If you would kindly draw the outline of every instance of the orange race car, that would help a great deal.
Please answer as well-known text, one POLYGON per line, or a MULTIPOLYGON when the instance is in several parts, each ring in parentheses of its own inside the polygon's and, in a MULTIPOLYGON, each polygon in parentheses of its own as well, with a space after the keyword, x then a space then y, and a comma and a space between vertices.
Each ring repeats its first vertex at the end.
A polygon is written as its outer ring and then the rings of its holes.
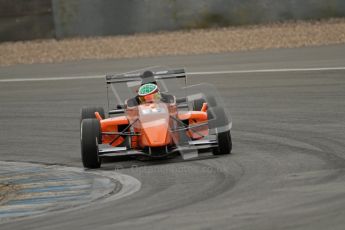
POLYGON ((108 118, 106 118, 102 107, 82 107, 81 112, 81 154, 84 167, 89 168, 100 168, 103 156, 128 156, 154 158, 163 158, 173 155, 181 155, 183 159, 187 159, 197 157, 200 150, 210 149, 215 155, 231 153, 232 145, 230 131, 232 123, 230 117, 222 105, 221 100, 215 87, 209 84, 202 84, 187 86, 187 78, 184 70, 158 70, 150 69, 115 75, 106 75, 108 110, 108 118), (115 109, 109 110, 112 104, 115 109), (110 88, 114 94, 108 93, 110 88))

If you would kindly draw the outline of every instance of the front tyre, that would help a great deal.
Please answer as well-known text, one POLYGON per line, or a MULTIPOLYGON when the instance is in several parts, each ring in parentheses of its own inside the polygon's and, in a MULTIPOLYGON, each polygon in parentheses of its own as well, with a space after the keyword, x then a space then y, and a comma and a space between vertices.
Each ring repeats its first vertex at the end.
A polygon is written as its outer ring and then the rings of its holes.
POLYGON ((81 112, 80 123, 81 123, 83 119, 94 118, 96 118, 95 113, 95 112, 99 112, 99 113, 103 120, 105 117, 105 113, 103 108, 101 107, 83 107, 81 108, 81 112))
POLYGON ((205 99, 201 98, 199 99, 197 99, 193 101, 193 110, 196 111, 201 111, 203 104, 204 103, 206 102, 205 99))
POLYGON ((203 103, 207 102, 208 108, 210 108, 217 107, 217 103, 216 99, 212 96, 208 96, 207 98, 206 96, 206 100, 203 98, 201 98, 194 100, 192 106, 193 104, 193 110, 196 111, 201 111, 201 109, 203 105, 203 103))
POLYGON ((101 136, 100 122, 96 119, 83 119, 81 125, 81 154, 83 166, 86 168, 98 168, 101 166, 101 162, 98 155, 98 143, 102 143, 101 136))
POLYGON ((219 133, 217 133, 218 146, 212 150, 214 155, 219 155, 230 154, 232 149, 232 142, 230 130, 227 131, 219 133))
POLYGON ((219 155, 230 154, 232 149, 232 142, 230 130, 226 127, 229 125, 229 120, 225 112, 224 108, 220 107, 215 107, 211 109, 208 109, 207 113, 208 117, 209 129, 211 133, 216 135, 218 146, 216 147, 212 150, 214 155, 219 155))

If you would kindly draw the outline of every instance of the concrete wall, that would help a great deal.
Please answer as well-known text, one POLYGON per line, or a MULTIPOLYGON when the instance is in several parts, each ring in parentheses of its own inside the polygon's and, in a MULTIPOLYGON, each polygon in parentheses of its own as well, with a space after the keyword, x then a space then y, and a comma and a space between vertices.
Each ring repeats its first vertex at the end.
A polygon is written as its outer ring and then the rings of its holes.
MULTIPOLYGON (((45 2, 52 5, 52 15, 39 16, 36 20, 33 13, 30 26, 23 26, 17 23, 5 23, 7 30, 16 30, 18 34, 11 37, 27 39, 31 37, 23 35, 32 32, 36 35, 31 38, 55 36, 53 37, 60 38, 78 36, 96 36, 126 34, 145 32, 194 28, 203 28, 217 26, 223 26, 249 24, 254 24, 295 19, 317 19, 335 17, 345 17, 345 0, 0 0, 0 19, 1 33, 3 33, 3 22, 7 20, 2 10, 4 2, 17 2, 19 6, 30 2, 45 2), (35 32, 30 28, 34 28, 34 24, 46 33, 35 32), (53 33, 50 26, 54 20, 53 33)), ((0 41, 12 36, 1 36, 0 41)))
POLYGON ((0 41, 19 40, 25 40, 41 38, 50 38, 55 36, 53 20, 51 0, 0 0, 0 41))
POLYGON ((53 0, 56 28, 58 37, 75 36, 109 35, 122 34, 191 28, 202 28, 216 26, 224 26, 233 25, 252 24, 295 19, 316 19, 345 16, 345 0, 104 0, 100 1, 90 0, 53 0))

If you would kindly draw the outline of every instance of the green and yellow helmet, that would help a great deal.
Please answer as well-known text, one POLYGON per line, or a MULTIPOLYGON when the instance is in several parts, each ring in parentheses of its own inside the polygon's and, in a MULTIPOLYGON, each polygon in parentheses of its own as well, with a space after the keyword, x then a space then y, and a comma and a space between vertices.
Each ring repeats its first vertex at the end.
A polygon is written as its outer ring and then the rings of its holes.
POLYGON ((152 83, 146 83, 148 84, 144 84, 139 88, 138 93, 139 98, 142 103, 148 103, 160 100, 161 96, 157 85, 152 83))

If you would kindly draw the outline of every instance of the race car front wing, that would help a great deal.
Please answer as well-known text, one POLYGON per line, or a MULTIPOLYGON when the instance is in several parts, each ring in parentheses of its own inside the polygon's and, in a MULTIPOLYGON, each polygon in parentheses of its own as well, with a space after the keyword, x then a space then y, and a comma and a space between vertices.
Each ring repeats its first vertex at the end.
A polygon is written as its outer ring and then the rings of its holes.
MULTIPOLYGON (((141 150, 131 149, 126 148, 128 147, 113 147, 107 144, 102 144, 98 145, 99 157, 108 156, 145 156, 155 158, 162 157, 177 153, 180 153, 183 159, 187 159, 192 158, 190 154, 189 153, 194 151, 201 150, 205 150, 213 148, 218 146, 218 144, 216 140, 208 139, 202 139, 204 140, 199 140, 189 141, 187 145, 179 146, 177 146, 169 151, 158 156, 154 156, 149 153, 145 152, 141 150)), ((193 157, 198 155, 193 154, 193 157)))

